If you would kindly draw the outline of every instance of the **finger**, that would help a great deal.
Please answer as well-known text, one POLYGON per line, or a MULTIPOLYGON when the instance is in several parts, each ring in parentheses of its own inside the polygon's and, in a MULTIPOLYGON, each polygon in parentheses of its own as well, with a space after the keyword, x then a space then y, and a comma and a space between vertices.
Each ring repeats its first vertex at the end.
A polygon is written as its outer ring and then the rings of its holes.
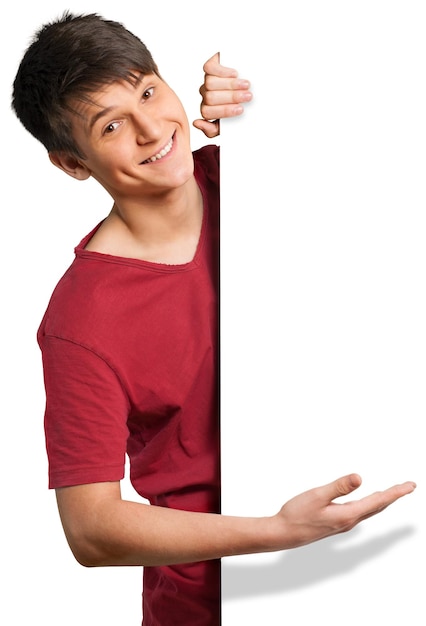
POLYGON ((359 516, 363 518, 365 517, 369 517, 383 510, 402 497, 413 492, 416 487, 415 483, 408 481, 407 482, 393 486, 385 490, 376 492, 369 495, 352 504, 359 509, 359 516))
POLYGON ((337 523, 338 532, 344 532, 351 529, 361 522, 380 513, 400 498, 412 492, 415 488, 415 484, 411 482, 407 482, 400 485, 396 485, 384 491, 374 493, 359 500, 350 502, 343 504, 331 504, 328 509, 329 514, 331 514, 335 523, 337 523))
POLYGON ((203 97, 203 104, 210 106, 225 104, 229 104, 246 103, 252 100, 252 94, 250 91, 242 90, 216 90, 210 91, 200 87, 200 92, 203 97))
POLYGON ((250 87, 250 82, 246 79, 230 77, 224 77, 213 74, 206 74, 204 84, 207 91, 226 90, 248 90, 250 87))
POLYGON ((214 75, 224 77, 238 77, 238 72, 233 68, 226 67, 220 64, 220 53, 218 52, 205 62, 203 69, 206 75, 214 75))
POLYGON ((231 105, 209 106, 201 105, 201 113, 204 119, 209 120, 213 120, 225 118, 230 118, 235 117, 240 115, 244 112, 244 108, 241 104, 231 105))

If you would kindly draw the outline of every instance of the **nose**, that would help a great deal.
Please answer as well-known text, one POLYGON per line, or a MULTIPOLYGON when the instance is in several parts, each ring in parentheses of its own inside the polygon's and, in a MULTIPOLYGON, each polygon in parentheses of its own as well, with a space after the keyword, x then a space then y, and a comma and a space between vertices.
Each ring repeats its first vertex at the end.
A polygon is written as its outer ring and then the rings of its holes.
POLYGON ((161 138, 161 123, 151 111, 149 114, 139 112, 135 117, 134 121, 136 136, 136 140, 139 145, 143 145, 157 140, 161 138))

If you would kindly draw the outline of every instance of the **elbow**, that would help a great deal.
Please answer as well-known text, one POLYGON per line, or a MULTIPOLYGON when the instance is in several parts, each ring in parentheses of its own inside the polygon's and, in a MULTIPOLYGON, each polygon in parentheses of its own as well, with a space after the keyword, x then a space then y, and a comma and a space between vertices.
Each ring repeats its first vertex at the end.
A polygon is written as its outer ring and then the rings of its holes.
POLYGON ((77 536, 66 533, 66 539, 73 555, 77 562, 84 567, 89 568, 110 566, 122 564, 123 556, 117 553, 110 544, 97 537, 81 535, 77 536))
POLYGON ((56 490, 57 496, 58 508, 64 532, 71 551, 78 563, 89 568, 125 564, 126 555, 122 553, 126 550, 126 544, 122 539, 120 514, 122 503, 119 483, 97 483, 60 488, 56 490))
POLYGON ((108 564, 106 557, 99 548, 92 542, 72 539, 67 537, 68 544, 74 557, 79 564, 86 568, 101 567, 108 564))
POLYGON ((109 564, 105 562, 105 560, 89 551, 79 550, 71 548, 71 550, 77 562, 82 566, 86 568, 91 568, 107 566, 105 565, 109 564))

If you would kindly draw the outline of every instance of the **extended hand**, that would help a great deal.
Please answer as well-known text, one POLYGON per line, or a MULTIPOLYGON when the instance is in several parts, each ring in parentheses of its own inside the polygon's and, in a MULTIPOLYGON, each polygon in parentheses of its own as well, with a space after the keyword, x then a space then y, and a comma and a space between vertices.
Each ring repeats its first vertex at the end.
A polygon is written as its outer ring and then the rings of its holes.
POLYGON ((361 477, 357 474, 351 474, 340 478, 324 486, 309 490, 289 500, 271 520, 277 550, 298 547, 329 536, 347 531, 351 529, 363 520, 379 513, 398 499, 412 492, 416 486, 414 482, 406 482, 372 494, 358 500, 338 504, 333 501, 337 498, 348 495, 359 487, 361 483, 361 477))

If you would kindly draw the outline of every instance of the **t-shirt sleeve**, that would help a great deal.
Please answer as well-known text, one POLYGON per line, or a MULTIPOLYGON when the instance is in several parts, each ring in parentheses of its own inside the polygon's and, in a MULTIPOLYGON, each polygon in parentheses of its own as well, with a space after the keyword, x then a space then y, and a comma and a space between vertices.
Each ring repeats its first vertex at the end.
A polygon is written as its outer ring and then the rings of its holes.
POLYGON ((54 488, 98 482, 120 481, 124 476, 125 458, 128 434, 127 421, 129 406, 127 396, 115 373, 103 359, 89 350, 72 342, 52 337, 44 337, 42 349, 46 396, 45 427, 46 443, 49 465, 49 487, 54 488))

